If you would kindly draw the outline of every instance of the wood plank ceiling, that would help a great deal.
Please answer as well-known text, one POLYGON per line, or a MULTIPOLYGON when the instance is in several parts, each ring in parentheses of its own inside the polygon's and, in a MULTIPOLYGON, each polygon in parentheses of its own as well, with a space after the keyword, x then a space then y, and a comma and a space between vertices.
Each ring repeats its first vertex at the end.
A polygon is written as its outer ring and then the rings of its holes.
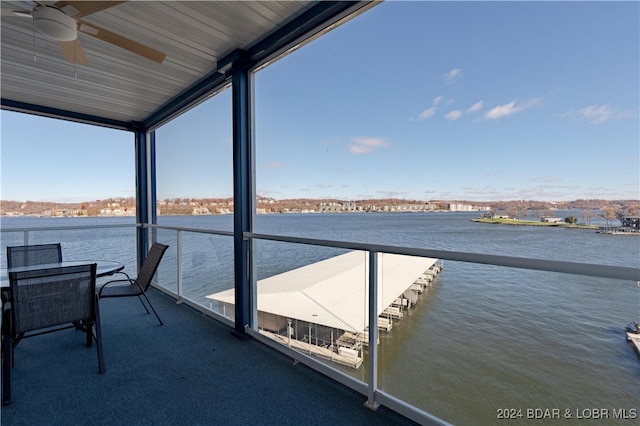
MULTIPOLYGON (((238 49, 248 49, 317 5, 316 1, 288 0, 284 1, 127 1, 83 17, 81 21, 101 27, 166 54, 161 64, 79 31, 78 37, 89 64, 71 64, 65 57, 57 41, 49 40, 33 29, 33 18, 10 14, 7 10, 30 11, 36 6, 33 1, 2 1, 0 89, 4 108, 10 109, 7 104, 21 103, 97 117, 124 123, 141 122, 189 88, 218 69, 220 60, 238 49)), ((38 2, 51 5, 56 2, 38 2)))

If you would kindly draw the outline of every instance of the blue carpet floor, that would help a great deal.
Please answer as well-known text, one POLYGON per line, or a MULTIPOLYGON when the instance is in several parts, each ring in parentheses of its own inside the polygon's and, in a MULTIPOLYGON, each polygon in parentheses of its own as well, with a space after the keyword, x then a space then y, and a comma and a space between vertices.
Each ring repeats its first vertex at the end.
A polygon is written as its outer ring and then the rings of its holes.
POLYGON ((241 340, 233 336, 230 328, 184 305, 176 305, 173 299, 152 289, 149 295, 166 325, 160 326, 153 315, 147 315, 137 298, 101 300, 101 312, 105 357, 107 371, 102 376, 98 374, 96 349, 85 347, 83 334, 73 329, 23 340, 16 348, 13 372, 12 404, 1 408, 1 425, 346 425, 404 425, 413 423, 383 407, 373 412, 364 407, 364 396, 251 339, 241 340))

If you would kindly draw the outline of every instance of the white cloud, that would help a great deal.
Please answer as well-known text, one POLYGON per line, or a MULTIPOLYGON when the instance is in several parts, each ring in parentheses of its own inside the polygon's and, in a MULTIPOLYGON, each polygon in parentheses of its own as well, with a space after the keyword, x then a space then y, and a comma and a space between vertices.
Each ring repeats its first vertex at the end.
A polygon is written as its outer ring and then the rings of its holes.
POLYGON ((594 105, 582 109, 579 112, 583 118, 592 123, 600 123, 608 120, 614 117, 615 115, 614 109, 609 105, 600 105, 598 106, 594 105))
POLYGON ((603 122, 612 119, 622 119, 635 116, 637 114, 630 111, 621 111, 609 105, 603 105, 586 107, 579 111, 580 115, 588 121, 595 124, 603 122))
POLYGON ((524 111, 540 103, 541 99, 537 98, 529 101, 523 104, 513 101, 507 104, 499 105, 488 111, 484 114, 484 118, 490 120, 494 120, 519 113, 524 111))
POLYGON ((434 116, 437 109, 438 104, 443 100, 443 96, 439 96, 435 98, 434 98, 432 102, 432 106, 431 107, 424 110, 416 117, 418 118, 411 118, 410 121, 423 121, 431 118, 434 116))
POLYGON ((475 103, 470 107, 468 108, 466 112, 468 113, 472 113, 480 111, 483 107, 483 101, 479 101, 475 103))
POLYGON ((601 105, 593 105, 577 110, 571 110, 562 115, 565 117, 576 118, 581 118, 593 124, 598 124, 606 121, 627 118, 637 116, 637 112, 627 111, 622 111, 607 104, 601 105))
POLYGON ((451 120, 455 120, 459 119, 462 115, 462 112, 458 110, 453 110, 446 114, 445 118, 451 120))
POLYGON ((283 168, 284 166, 282 163, 278 162, 271 162, 273 163, 266 164, 266 168, 271 169, 276 169, 283 168))
POLYGON ((510 115, 514 114, 518 112, 518 110, 515 105, 515 101, 510 102, 510 103, 498 106, 485 113, 485 118, 490 119, 498 119, 510 115))
POLYGON ((423 121, 425 120, 433 117, 437 109, 436 107, 433 107, 426 109, 419 114, 417 118, 418 121, 423 121))
POLYGON ((455 68, 450 71, 444 74, 443 77, 446 82, 451 83, 455 82, 455 80, 461 76, 461 71, 459 68, 455 68))
POLYGON ((349 148, 349 152, 357 155, 370 153, 379 148, 388 146, 388 142, 382 138, 373 138, 357 137, 353 138, 351 146, 349 148))

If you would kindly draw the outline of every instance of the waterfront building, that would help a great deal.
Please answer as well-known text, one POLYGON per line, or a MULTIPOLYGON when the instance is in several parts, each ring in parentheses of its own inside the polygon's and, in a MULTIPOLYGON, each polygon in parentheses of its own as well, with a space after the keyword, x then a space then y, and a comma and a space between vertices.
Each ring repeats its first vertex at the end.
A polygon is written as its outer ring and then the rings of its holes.
POLYGON ((541 217, 541 222, 550 223, 563 223, 564 221, 564 219, 560 217, 541 217))
POLYGON ((626 216, 622 218, 621 219, 621 226, 624 228, 628 228, 633 229, 640 230, 640 216, 626 216))
POLYGON ((625 235, 640 235, 640 216, 625 216, 620 219, 621 225, 617 226, 600 226, 598 232, 606 234, 625 235))
POLYGON ((454 212, 485 211, 489 211, 491 207, 483 206, 479 206, 463 203, 449 203, 447 206, 448 210, 454 212))

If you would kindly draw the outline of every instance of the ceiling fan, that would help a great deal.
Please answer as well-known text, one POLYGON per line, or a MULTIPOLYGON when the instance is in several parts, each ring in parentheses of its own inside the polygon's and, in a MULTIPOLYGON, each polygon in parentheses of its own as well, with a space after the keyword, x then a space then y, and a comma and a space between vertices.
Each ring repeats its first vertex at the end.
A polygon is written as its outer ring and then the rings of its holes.
POLYGON ((126 1, 58 1, 51 5, 44 4, 38 1, 31 1, 32 10, 17 10, 1 9, 3 16, 12 16, 32 18, 34 29, 45 37, 58 42, 67 61, 73 64, 88 64, 88 60, 78 38, 78 32, 91 36, 139 55, 161 64, 165 58, 166 54, 91 23, 85 22, 82 18, 93 13, 101 11, 125 2, 126 1))

